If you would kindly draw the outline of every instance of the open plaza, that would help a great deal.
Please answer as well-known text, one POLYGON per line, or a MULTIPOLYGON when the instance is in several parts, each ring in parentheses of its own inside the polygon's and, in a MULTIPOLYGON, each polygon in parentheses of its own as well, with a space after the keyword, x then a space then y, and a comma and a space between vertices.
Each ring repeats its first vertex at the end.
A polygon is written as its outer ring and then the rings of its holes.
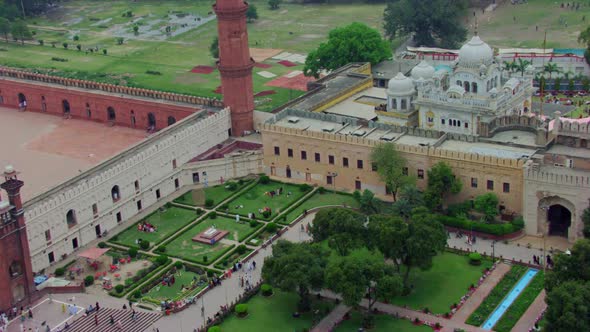
POLYGON ((208 1, 20 1, 0 1, 0 77, 0 191, 0 332, 126 332, 331 331, 552 332, 588 330, 583 304, 590 296, 587 272, 590 228, 590 67, 586 58, 590 44, 590 4, 532 0, 475 1, 401 0, 389 3, 324 3, 226 0, 208 1), (422 14, 443 25, 453 20, 464 32, 433 24, 428 31, 400 25, 402 12, 417 21, 422 14))

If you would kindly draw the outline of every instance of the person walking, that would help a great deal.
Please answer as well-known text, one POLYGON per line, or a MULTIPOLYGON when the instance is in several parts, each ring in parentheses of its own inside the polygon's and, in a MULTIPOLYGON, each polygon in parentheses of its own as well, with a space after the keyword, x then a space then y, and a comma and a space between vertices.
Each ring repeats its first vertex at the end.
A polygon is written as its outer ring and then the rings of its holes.
POLYGON ((117 331, 118 330, 122 330, 122 324, 121 320, 118 320, 116 324, 117 331))
POLYGON ((99 322, 98 321, 98 315, 96 312, 94 317, 95 325, 96 326, 98 326, 99 322))
POLYGON ((100 308, 99 303, 97 300, 96 304, 96 308, 95 306, 96 312, 98 312, 100 308))
POLYGON ((111 314, 109 318, 109 321, 112 326, 114 323, 115 323, 113 315, 111 314))

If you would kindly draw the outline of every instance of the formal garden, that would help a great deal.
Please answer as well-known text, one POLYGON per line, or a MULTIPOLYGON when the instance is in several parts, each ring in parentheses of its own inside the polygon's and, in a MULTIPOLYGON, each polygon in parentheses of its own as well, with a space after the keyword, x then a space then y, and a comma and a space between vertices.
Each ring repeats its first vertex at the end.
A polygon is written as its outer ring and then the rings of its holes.
MULTIPOLYGON (((431 327, 423 325, 417 325, 405 319, 397 319, 388 315, 380 314, 374 316, 374 327, 370 329, 373 332, 389 332, 393 331, 414 332, 432 332, 433 330, 431 327)), ((361 313, 357 311, 352 311, 347 318, 342 323, 338 325, 334 332, 351 332, 358 331, 363 325, 363 317, 361 313)))
POLYGON ((241 179, 237 181, 229 181, 223 184, 209 187, 199 190, 190 190, 185 193, 174 200, 175 203, 192 206, 197 206, 211 208, 219 204, 251 183, 251 181, 241 179), (202 199, 198 203, 194 199, 202 199))
POLYGON ((322 188, 318 188, 318 190, 309 198, 297 205, 292 205, 286 214, 281 218, 279 218, 278 222, 284 224, 290 224, 306 211, 319 207, 332 206, 346 206, 357 210, 360 206, 359 200, 349 194, 336 192, 322 188))
POLYGON ((195 211, 183 208, 172 206, 169 204, 152 213, 142 220, 126 229, 122 232, 111 238, 111 242, 129 247, 136 247, 144 249, 148 249, 168 238, 182 228, 197 218, 195 211))

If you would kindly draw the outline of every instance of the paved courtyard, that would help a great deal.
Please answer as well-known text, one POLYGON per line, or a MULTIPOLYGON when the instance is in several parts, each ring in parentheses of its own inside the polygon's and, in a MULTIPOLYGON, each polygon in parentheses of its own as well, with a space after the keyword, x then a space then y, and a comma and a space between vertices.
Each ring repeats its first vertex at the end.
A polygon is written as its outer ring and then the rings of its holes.
POLYGON ((21 193, 25 201, 86 170, 106 159, 115 155, 145 138, 147 134, 142 130, 138 130, 122 127, 109 127, 104 124, 88 121, 71 119, 67 120, 58 116, 38 113, 20 112, 15 109, 0 107, 0 165, 13 165, 17 171, 21 172, 20 178, 26 183, 21 193), (38 170, 43 166, 42 173, 38 170))

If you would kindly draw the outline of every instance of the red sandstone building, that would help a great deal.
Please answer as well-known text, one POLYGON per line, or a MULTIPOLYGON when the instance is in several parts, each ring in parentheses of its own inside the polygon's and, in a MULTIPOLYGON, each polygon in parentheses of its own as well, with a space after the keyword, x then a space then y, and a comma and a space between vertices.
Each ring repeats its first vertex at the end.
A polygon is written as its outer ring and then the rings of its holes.
POLYGON ((0 199, 0 252, 3 256, 0 260, 0 310, 5 312, 13 306, 29 300, 31 295, 34 291, 33 275, 23 210, 20 194, 20 188, 24 185, 23 181, 19 180, 15 171, 9 165, 4 172, 5 182, 0 185, 1 188, 5 190, 8 195, 8 202, 0 199))

